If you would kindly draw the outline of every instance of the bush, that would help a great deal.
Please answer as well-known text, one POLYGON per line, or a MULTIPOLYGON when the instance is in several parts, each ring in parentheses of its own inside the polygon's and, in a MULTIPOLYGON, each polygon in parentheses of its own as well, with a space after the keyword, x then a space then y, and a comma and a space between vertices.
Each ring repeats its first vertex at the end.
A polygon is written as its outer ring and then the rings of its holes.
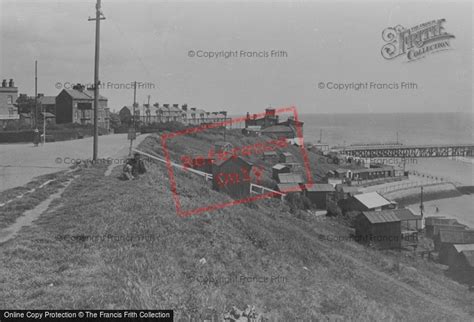
POLYGON ((294 213, 298 210, 302 209, 303 210, 307 210, 313 208, 313 206, 310 200, 305 196, 298 193, 288 193, 286 197, 286 201, 287 201, 290 207, 290 212, 294 213))
POLYGON ((33 142, 33 130, 28 130, 26 131, 0 131, 0 143, 8 143, 27 142, 33 142))
POLYGON ((173 132, 180 131, 186 129, 186 126, 180 122, 172 121, 173 122, 159 123, 154 123, 146 125, 143 125, 139 127, 141 133, 151 133, 167 131, 173 132))

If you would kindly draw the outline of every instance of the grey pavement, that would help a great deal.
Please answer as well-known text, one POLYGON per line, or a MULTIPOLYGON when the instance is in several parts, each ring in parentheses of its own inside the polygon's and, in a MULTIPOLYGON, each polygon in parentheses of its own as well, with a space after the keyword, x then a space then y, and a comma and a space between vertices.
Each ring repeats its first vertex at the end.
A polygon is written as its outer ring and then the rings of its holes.
MULTIPOLYGON (((0 144, 0 192, 14 187, 21 186, 29 182, 34 178, 38 176, 56 172, 66 169, 73 165, 74 163, 92 159, 93 137, 83 139, 48 143, 34 148, 33 143, 25 144, 0 144)), ((117 159, 116 163, 128 155, 129 143, 127 139, 127 134, 112 134, 110 135, 99 136, 99 141, 98 158, 108 158, 117 159)), ((132 145, 135 147, 148 135, 139 135, 132 145)))

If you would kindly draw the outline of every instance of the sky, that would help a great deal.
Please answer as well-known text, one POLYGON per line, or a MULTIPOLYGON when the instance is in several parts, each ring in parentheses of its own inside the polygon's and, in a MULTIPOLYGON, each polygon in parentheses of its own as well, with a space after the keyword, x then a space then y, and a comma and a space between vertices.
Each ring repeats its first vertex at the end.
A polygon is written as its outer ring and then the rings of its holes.
MULTIPOLYGON (((268 107, 296 106, 299 113, 327 113, 472 112, 473 11, 471 1, 281 1, 277 2, 195 1, 135 1, 102 0, 102 10, 106 20, 101 21, 100 79, 104 87, 100 93, 109 99, 108 106, 115 111, 133 103, 133 90, 130 85, 133 80, 144 84, 136 90, 138 104, 146 103, 149 95, 151 103, 185 104, 210 111, 228 110, 230 114, 259 112, 268 107), (432 20, 445 18, 444 30, 456 37, 450 40, 451 48, 408 63, 402 56, 388 61, 381 56, 381 48, 385 44, 381 35, 385 28, 400 25, 409 28, 432 20), (414 83, 416 88, 404 89, 335 90, 331 84, 361 83, 391 84, 414 83), (200 56, 206 52, 237 51, 238 57, 220 58, 190 57, 191 51, 200 56), (240 57, 240 51, 260 52, 285 51, 285 57, 240 57)), ((38 92, 55 96, 64 88, 76 83, 93 83, 95 23, 87 20, 95 15, 95 0, 68 1, 36 0, 0 0, 0 79, 14 79, 20 93, 34 94, 34 61, 38 60, 38 92)))

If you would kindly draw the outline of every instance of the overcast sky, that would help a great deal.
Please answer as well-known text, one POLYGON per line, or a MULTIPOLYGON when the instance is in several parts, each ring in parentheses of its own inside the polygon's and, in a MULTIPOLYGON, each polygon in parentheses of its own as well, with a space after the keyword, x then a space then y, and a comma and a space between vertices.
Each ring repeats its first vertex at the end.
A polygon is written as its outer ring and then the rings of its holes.
MULTIPOLYGON (((470 1, 458 2, 361 1, 339 2, 232 2, 228 1, 210 2, 193 1, 183 2, 102 0, 102 8, 106 19, 101 24, 101 39, 100 78, 103 83, 125 84, 134 81, 154 83, 156 89, 138 89, 137 100, 142 105, 151 94, 151 102, 186 104, 211 111, 226 109, 232 114, 263 110, 270 105, 274 107, 296 105, 300 113, 429 112, 472 111, 473 10, 470 1), (452 50, 437 53, 413 62, 407 62, 402 58, 386 60, 379 54, 384 43, 380 35, 385 28, 397 25, 410 27, 439 18, 446 18, 445 30, 456 37, 451 40, 452 50), (381 90, 341 91, 317 88, 320 82, 350 83, 357 82, 397 83, 403 81, 416 83, 419 88, 410 90, 381 90), (289 57, 208 59, 187 56, 190 50, 199 51, 243 50, 254 51, 284 50, 289 57)), ((34 61, 38 60, 38 92, 55 96, 60 92, 57 83, 92 83, 94 67, 94 23, 86 20, 95 15, 95 0, 67 1, 20 1, 0 0, 0 78, 14 78, 20 93, 34 94, 34 61)), ((109 107, 114 111, 133 102, 133 89, 105 89, 100 93, 109 99, 109 107)))

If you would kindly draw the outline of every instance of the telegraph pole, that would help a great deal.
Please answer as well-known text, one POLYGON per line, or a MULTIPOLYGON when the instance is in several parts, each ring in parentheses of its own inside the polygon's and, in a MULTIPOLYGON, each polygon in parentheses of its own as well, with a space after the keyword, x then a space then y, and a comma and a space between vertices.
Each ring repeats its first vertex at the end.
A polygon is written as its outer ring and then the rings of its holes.
POLYGON ((99 63, 100 41, 100 20, 105 20, 105 18, 101 12, 101 0, 97 0, 96 7, 96 18, 89 18, 88 21, 95 21, 96 25, 95 42, 95 56, 94 79, 94 128, 93 151, 93 160, 97 160, 98 150, 98 114, 99 92, 99 63))
POLYGON ((133 127, 135 131, 136 129, 136 109, 137 105, 136 100, 136 89, 137 83, 135 80, 134 85, 134 91, 133 108, 133 127))
POLYGON ((37 62, 35 59, 35 116, 34 121, 36 130, 38 127, 38 121, 37 104, 37 62))
POLYGON ((423 186, 421 187, 420 202, 420 207, 421 217, 423 221, 423 213, 424 209, 423 200, 423 186))

